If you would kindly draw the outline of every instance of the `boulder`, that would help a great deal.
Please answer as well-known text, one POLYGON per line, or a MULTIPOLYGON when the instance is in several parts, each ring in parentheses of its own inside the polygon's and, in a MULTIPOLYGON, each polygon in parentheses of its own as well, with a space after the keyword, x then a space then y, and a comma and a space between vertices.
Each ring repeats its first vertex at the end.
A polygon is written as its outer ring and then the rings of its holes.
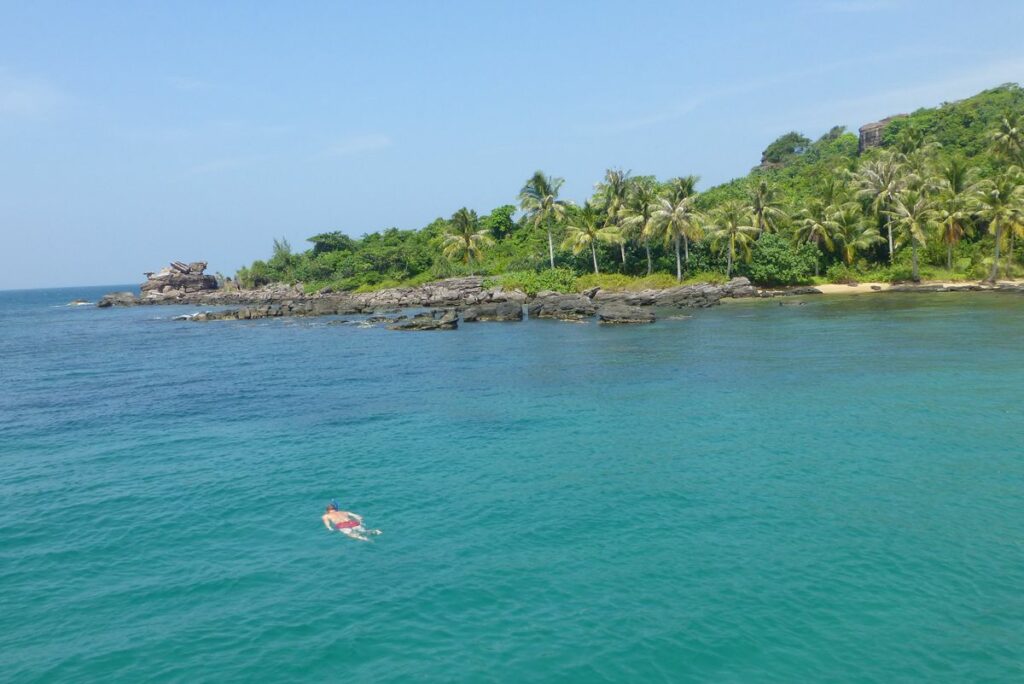
POLYGON ((785 296, 806 295, 822 294, 821 290, 815 287, 809 286, 804 286, 800 287, 796 287, 783 290, 780 294, 785 296))
POLYGON ((631 306, 650 306, 656 303, 660 291, 647 289, 640 291, 615 291, 599 290, 595 292, 591 298, 599 305, 607 303, 619 303, 631 306))
POLYGON ((520 303, 509 301, 473 305, 463 312, 463 322, 491 321, 521 321, 523 317, 523 308, 520 303))
POLYGON ((888 292, 937 292, 944 291, 945 287, 940 284, 898 284, 889 288, 888 292))
POLYGON ((615 302, 601 305, 596 314, 600 324, 642 324, 655 322, 655 314, 651 310, 615 302))
POLYGON ((659 291, 655 294, 654 303, 661 306, 670 306, 678 308, 705 308, 717 305, 724 296, 724 289, 719 286, 705 283, 701 284, 674 287, 659 291))
POLYGON ((528 313, 531 318, 550 318, 562 320, 580 320, 593 316, 598 308, 589 297, 576 294, 562 294, 550 292, 543 292, 538 294, 537 298, 529 304, 528 313))
POLYGON ((443 311, 437 310, 416 315, 410 318, 394 322, 386 326, 390 330, 453 330, 458 328, 458 313, 453 309, 443 311))
POLYGON ((732 279, 722 287, 723 296, 727 297, 738 298, 753 297, 757 296, 757 290, 746 277, 737 277, 732 279))
POLYGON ((101 308, 105 308, 113 306, 132 306, 138 304, 139 300, 133 292, 114 292, 104 295, 95 306, 101 308))

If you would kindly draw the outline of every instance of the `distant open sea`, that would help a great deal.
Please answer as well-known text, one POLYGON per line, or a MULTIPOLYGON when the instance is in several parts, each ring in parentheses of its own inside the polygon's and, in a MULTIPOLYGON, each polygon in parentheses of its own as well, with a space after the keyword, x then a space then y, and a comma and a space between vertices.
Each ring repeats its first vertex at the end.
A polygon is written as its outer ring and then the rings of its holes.
POLYGON ((598 682, 1023 681, 1024 677, 1024 296, 966 293, 807 298, 806 307, 745 300, 639 328, 544 321, 467 324, 454 332, 400 332, 333 324, 330 318, 197 323, 171 321, 189 307, 106 309, 64 306, 75 297, 93 300, 114 287, 0 292, 0 680, 16 682, 598 682), (325 531, 319 518, 332 496, 385 533, 370 544, 325 531))

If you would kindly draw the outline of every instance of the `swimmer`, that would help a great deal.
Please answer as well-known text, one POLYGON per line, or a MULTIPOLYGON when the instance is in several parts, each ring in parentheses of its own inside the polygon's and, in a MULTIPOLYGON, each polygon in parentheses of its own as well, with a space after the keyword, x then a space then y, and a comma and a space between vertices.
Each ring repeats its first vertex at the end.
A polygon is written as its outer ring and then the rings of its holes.
POLYGON ((369 530, 364 527, 362 516, 351 512, 339 510, 335 503, 329 503, 322 519, 328 530, 341 532, 351 538, 363 541, 370 541, 366 535, 379 535, 382 531, 377 529, 369 530))

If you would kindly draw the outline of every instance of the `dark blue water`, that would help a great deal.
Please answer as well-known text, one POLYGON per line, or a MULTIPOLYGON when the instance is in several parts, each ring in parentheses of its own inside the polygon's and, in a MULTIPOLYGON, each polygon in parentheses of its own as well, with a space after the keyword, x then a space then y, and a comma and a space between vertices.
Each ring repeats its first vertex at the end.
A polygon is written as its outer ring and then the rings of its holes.
POLYGON ((819 298, 797 308, 742 301, 651 326, 613 328, 543 321, 466 325, 454 332, 406 333, 331 324, 330 318, 196 323, 170 321, 188 308, 97 309, 62 305, 116 288, 0 292, 0 678, 16 681, 880 681, 1020 681, 1024 676, 1024 298, 983 293, 819 298), (318 518, 331 496, 385 532, 372 544, 326 532, 318 518))

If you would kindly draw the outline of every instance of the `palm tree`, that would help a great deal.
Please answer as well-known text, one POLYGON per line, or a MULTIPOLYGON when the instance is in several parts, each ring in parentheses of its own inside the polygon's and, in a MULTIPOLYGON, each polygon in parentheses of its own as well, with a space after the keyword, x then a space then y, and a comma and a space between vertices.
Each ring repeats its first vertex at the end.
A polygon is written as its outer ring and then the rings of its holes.
POLYGON ((832 241, 839 245, 843 260, 847 266, 852 265, 854 257, 857 251, 866 249, 879 242, 883 241, 876 227, 865 224, 864 217, 857 203, 850 202, 842 205, 827 215, 824 226, 832 241))
POLYGON ((902 235, 910 243, 912 250, 912 279, 916 282, 920 281, 918 261, 918 248, 924 246, 928 232, 936 223, 937 214, 933 200, 927 193, 913 189, 906 189, 897 194, 891 206, 887 213, 902 235))
POLYGON ((757 237, 757 228, 753 225, 753 217, 748 206, 744 202, 737 200, 731 200, 721 204, 711 217, 712 225, 709 232, 712 242, 712 248, 718 251, 725 250, 727 254, 727 278, 731 278, 731 270, 738 250, 743 261, 749 261, 751 254, 751 245, 757 237))
MULTIPOLYGON (((814 243, 821 251, 823 246, 829 251, 834 251, 834 242, 832 238, 832 231, 829 223, 836 209, 817 198, 811 198, 797 217, 797 225, 795 236, 797 242, 814 243)), ((819 275, 819 261, 816 256, 815 267, 815 276, 819 275)))
POLYGON ((558 199, 559 191, 565 179, 547 176, 539 169, 526 183, 521 190, 519 196, 521 208, 526 211, 536 226, 545 225, 548 239, 550 267, 554 269, 554 258, 553 237, 551 227, 551 220, 560 221, 564 219, 566 210, 566 202, 558 199))
POLYGON ((866 202, 874 214, 885 221, 888 240, 889 262, 893 262, 895 248, 890 218, 887 212, 894 200, 896 195, 904 186, 906 178, 905 169, 899 155, 886 153, 876 159, 865 163, 852 179, 860 197, 866 202))
POLYGON ((994 178, 982 182, 979 186, 980 191, 978 195, 979 204, 978 211, 979 216, 988 222, 989 227, 995 237, 995 251, 992 269, 989 280, 994 283, 998 277, 999 269, 1000 250, 1003 230, 1020 222, 1024 213, 1024 186, 1021 169, 1015 166, 1010 166, 994 178))
MULTIPOLYGON (((596 185, 596 194, 597 203, 606 214, 605 227, 610 231, 620 226, 621 215, 628 193, 630 177, 630 172, 619 169, 606 169, 604 180, 596 185)), ((617 233, 619 237, 615 242, 620 247, 621 260, 624 265, 626 259, 625 248, 626 241, 623 232, 619 229, 617 233)))
POLYGON ((1016 112, 1011 111, 1004 114, 995 128, 990 134, 993 151, 1005 159, 1011 164, 1018 165, 1024 165, 1024 123, 1016 112))
POLYGON ((600 227, 601 214, 588 200, 570 221, 567 227, 567 236, 562 245, 563 249, 571 249, 573 254, 577 254, 589 248, 592 257, 594 273, 598 275, 599 269, 596 254, 596 243, 601 242, 608 242, 610 238, 614 237, 614 228, 610 231, 600 227))
POLYGON ((446 258, 457 260, 461 260, 469 267, 473 261, 479 261, 485 247, 493 245, 494 241, 487 229, 480 229, 478 216, 475 211, 463 207, 454 213, 449 222, 450 230, 445 232, 443 238, 443 253, 446 258))
POLYGON ((777 188, 769 184, 766 179, 762 178, 751 189, 749 194, 751 207, 755 220, 754 224, 760 234, 764 232, 777 232, 778 224, 784 219, 785 215, 777 188))
POLYGON ((645 231, 648 237, 663 237, 666 244, 672 242, 674 246, 676 261, 677 281, 682 281, 682 262, 680 252, 680 241, 685 245, 687 263, 689 259, 688 250, 688 239, 700 239, 702 232, 700 223, 701 217, 695 206, 696 194, 694 190, 697 178, 693 176, 671 180, 665 194, 657 200, 653 213, 645 231))
POLYGON ((627 234, 641 237, 645 248, 647 263, 647 275, 650 276, 653 270, 653 264, 647 227, 656 206, 657 195, 654 183, 652 179, 640 177, 631 179, 625 205, 622 210, 622 227, 627 234))
POLYGON ((973 229, 973 216, 977 207, 978 186, 976 182, 976 169, 969 167, 962 157, 953 157, 941 168, 937 184, 939 189, 937 208, 940 239, 947 247, 947 269, 953 271, 952 253, 954 246, 969 232, 973 229))

